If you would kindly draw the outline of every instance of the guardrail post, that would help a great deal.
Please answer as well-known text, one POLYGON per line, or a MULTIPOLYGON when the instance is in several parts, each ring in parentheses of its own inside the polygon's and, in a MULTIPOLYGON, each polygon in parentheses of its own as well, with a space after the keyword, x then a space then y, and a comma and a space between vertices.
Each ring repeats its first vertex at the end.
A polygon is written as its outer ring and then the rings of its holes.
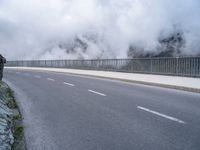
POLYGON ((179 73, 179 57, 176 57, 176 73, 174 74, 178 75, 179 73))
POLYGON ((150 73, 153 73, 153 60, 154 59, 150 58, 150 63, 151 67, 150 65, 151 69, 150 67, 150 73))

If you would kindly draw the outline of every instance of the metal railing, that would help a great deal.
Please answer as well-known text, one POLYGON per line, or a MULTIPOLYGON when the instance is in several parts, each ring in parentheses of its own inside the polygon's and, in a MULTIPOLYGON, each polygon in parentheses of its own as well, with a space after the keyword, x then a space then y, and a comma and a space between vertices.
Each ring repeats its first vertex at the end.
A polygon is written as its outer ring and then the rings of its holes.
POLYGON ((20 61, 8 61, 6 65, 6 66, 13 67, 47 67, 64 68, 77 69, 98 70, 109 71, 138 73, 157 74, 168 75, 183 76, 196 77, 200 77, 200 57, 183 57, 181 58, 148 58, 126 59, 110 59, 88 60, 42 60, 20 61))

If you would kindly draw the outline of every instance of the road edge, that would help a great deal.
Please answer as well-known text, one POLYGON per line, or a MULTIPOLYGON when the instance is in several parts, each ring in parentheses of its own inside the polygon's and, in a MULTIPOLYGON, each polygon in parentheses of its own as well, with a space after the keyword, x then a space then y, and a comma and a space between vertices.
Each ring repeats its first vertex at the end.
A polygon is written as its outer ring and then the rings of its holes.
MULTIPOLYGON (((50 70, 47 72, 53 72, 65 74, 68 74, 81 76, 97 78, 102 79, 106 79, 120 81, 127 83, 132 83, 145 85, 159 87, 171 89, 174 89, 184 91, 198 93, 200 93, 200 89, 194 88, 190 88, 182 86, 177 86, 171 85, 161 84, 149 82, 141 81, 134 80, 122 79, 117 78, 105 77, 93 75, 89 75, 74 73, 59 72, 55 71, 50 71, 50 70)), ((45 71, 47 71, 46 69, 45 71)))
POLYGON ((163 84, 150 82, 135 80, 126 79, 111 77, 96 75, 88 74, 75 73, 62 71, 61 69, 60 71, 54 70, 49 70, 51 69, 50 67, 48 71, 48 68, 44 68, 44 71, 43 68, 10 68, 8 67, 7 69, 24 70, 28 70, 40 72, 52 72, 71 75, 76 75, 84 77, 97 78, 102 79, 106 79, 118 81, 122 81, 128 83, 132 83, 145 85, 152 86, 160 87, 164 88, 173 89, 184 91, 198 93, 200 93, 200 89, 196 88, 187 87, 181 86, 172 85, 168 84, 163 84))

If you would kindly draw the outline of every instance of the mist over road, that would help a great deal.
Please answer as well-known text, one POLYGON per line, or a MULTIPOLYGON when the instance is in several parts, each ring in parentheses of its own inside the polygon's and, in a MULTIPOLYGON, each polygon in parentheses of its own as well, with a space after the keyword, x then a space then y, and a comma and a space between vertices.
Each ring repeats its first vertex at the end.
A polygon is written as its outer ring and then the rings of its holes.
POLYGON ((6 69, 4 76, 6 81, 12 86, 16 93, 21 110, 24 117, 24 121, 26 133, 26 139, 27 145, 30 150, 63 150, 67 149, 72 150, 154 150, 199 150, 200 146, 199 139, 200 141, 200 94, 162 88, 135 84, 131 84, 118 81, 105 80, 101 79, 63 74, 59 73, 12 70, 6 69))

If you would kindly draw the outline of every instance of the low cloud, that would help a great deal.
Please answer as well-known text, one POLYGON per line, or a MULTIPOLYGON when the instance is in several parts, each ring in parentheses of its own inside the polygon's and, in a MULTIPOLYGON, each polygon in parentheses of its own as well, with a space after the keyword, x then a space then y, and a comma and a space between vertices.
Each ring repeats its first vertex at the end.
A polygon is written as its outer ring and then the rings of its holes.
POLYGON ((0 0, 0 52, 9 59, 77 59, 114 58, 127 58, 129 50, 131 46, 141 49, 143 53, 156 53, 161 45, 159 41, 164 38, 169 37, 175 33, 181 33, 185 42, 183 47, 180 48, 183 55, 195 55, 200 53, 200 0, 167 0, 163 1, 159 0, 86 0, 48 0, 44 1, 38 0, 0 0))

